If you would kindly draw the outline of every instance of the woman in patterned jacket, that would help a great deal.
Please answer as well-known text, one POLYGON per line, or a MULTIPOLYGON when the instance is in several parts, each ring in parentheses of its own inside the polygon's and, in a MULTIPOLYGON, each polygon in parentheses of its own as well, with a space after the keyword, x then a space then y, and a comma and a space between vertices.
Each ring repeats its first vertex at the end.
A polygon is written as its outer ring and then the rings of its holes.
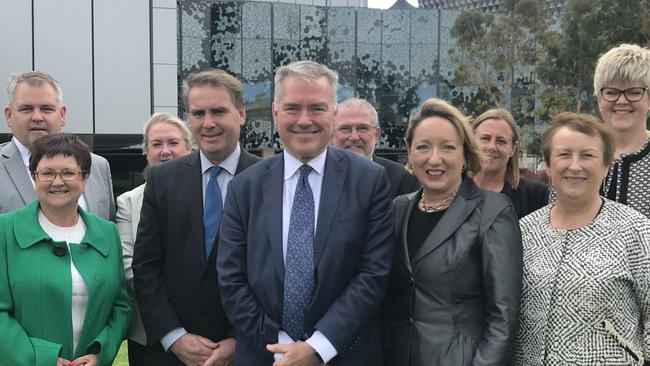
POLYGON ((524 254, 524 272, 519 329, 516 337, 513 358, 513 365, 643 365, 650 356, 650 220, 635 210, 600 196, 599 189, 614 155, 614 138, 608 128, 595 117, 567 112, 557 115, 542 136, 543 151, 548 173, 557 195, 557 201, 523 218, 520 222, 524 254))
POLYGON ((603 186, 604 197, 628 205, 650 218, 650 132, 645 127, 650 108, 650 96, 648 92, 650 85, 650 50, 635 45, 623 44, 610 50, 599 58, 594 75, 594 91, 602 118, 613 131, 615 144, 615 160, 610 169, 603 186))

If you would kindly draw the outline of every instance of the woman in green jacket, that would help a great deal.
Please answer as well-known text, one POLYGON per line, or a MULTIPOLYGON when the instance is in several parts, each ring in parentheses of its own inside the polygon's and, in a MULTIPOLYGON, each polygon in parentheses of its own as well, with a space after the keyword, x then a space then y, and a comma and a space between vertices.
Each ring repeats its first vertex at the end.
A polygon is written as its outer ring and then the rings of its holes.
POLYGON ((78 366, 111 365, 129 325, 130 307, 125 285, 120 239, 114 224, 84 211, 77 206, 90 174, 91 158, 89 148, 75 135, 57 134, 43 137, 33 143, 29 163, 29 169, 38 199, 25 207, 12 212, 0 215, 0 339, 0 365, 17 365, 78 366))

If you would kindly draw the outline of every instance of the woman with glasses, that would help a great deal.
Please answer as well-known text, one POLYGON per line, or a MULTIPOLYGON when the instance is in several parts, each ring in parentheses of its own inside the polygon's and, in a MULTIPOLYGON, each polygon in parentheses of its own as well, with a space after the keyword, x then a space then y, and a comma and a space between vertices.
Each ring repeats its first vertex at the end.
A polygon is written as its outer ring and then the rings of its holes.
POLYGON ((645 128, 650 106, 650 97, 648 91, 650 84, 650 50, 635 45, 623 44, 608 51, 598 60, 594 77, 594 91, 602 118, 614 133, 615 145, 615 159, 609 170, 603 186, 604 197, 625 204, 650 217, 650 132, 645 128))
POLYGON ((79 198, 85 188, 91 168, 90 150, 76 135, 56 134, 42 137, 33 143, 30 154, 29 168, 37 197, 32 203, 15 211, 0 215, 0 351, 0 363, 8 365, 39 365, 76 366, 111 365, 128 327, 130 316, 130 307, 125 285, 120 240, 116 226, 110 222, 86 212, 78 206, 79 198))

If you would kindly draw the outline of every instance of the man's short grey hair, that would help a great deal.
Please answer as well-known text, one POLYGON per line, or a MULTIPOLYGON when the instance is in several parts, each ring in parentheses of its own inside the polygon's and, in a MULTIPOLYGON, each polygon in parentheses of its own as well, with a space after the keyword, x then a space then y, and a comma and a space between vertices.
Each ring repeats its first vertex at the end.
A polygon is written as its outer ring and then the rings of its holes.
POLYGON ((597 63, 594 75, 594 96, 600 99, 600 89, 614 83, 640 83, 646 87, 650 87, 650 49, 631 44, 622 44, 611 49, 600 57, 597 63))
POLYGON ((370 103, 363 99, 359 98, 350 98, 338 104, 339 111, 343 109, 357 109, 359 108, 367 110, 371 114, 372 118, 372 123, 373 127, 379 127, 378 114, 375 108, 370 103))
POLYGON ((36 87, 40 86, 46 83, 53 87, 57 95, 58 104, 62 104, 62 90, 57 81, 57 80, 47 73, 43 71, 31 71, 19 74, 13 73, 9 75, 7 86, 8 104, 10 107, 13 103, 15 98, 16 89, 19 84, 26 82, 29 86, 36 87))
POLYGON ((282 88, 282 84, 287 77, 295 77, 308 82, 314 81, 322 77, 326 77, 331 88, 332 98, 333 103, 336 104, 337 100, 338 77, 338 73, 321 64, 311 61, 298 61, 288 65, 279 67, 276 71, 274 79, 275 86, 274 95, 274 104, 279 101, 282 88))

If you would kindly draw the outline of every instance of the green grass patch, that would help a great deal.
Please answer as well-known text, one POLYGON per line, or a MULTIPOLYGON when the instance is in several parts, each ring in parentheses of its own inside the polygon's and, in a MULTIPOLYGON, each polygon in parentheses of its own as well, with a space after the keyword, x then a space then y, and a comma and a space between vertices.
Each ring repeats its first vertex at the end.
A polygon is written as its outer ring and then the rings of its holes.
POLYGON ((127 341, 123 341, 121 345, 117 355, 114 361, 113 366, 128 366, 129 364, 128 360, 127 345, 127 341))

